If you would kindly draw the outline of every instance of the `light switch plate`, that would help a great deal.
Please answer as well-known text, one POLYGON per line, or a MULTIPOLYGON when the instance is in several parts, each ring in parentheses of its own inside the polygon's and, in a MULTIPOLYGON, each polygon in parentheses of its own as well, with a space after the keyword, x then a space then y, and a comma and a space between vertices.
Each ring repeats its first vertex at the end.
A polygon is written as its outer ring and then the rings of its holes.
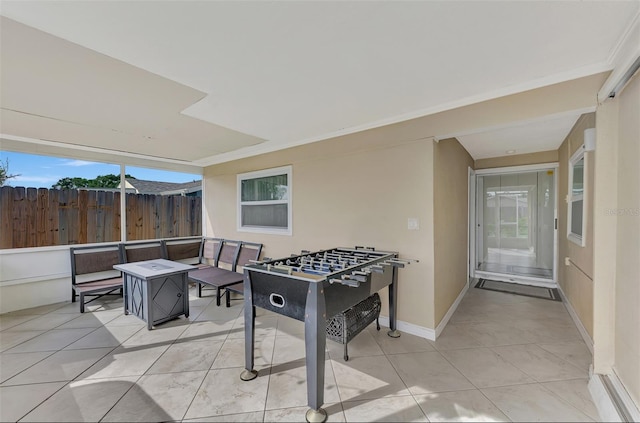
POLYGON ((408 218, 408 230, 419 230, 419 220, 416 218, 408 218))

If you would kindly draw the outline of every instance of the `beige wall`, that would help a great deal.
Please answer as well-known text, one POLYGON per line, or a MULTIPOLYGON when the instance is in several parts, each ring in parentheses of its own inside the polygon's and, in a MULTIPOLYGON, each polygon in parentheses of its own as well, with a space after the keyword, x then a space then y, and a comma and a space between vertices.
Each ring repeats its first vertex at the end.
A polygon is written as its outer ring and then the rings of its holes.
POLYGON ((475 161, 475 169, 484 169, 524 165, 535 164, 554 163, 558 161, 558 150, 551 150, 553 151, 548 151, 526 154, 504 156, 484 159, 479 159, 475 161))
POLYGON ((640 405, 640 77, 637 73, 635 79, 625 89, 619 99, 619 127, 618 194, 617 242, 615 304, 615 369, 637 404, 640 405))
POLYGON ((580 117, 559 149, 558 192, 558 228, 559 264, 558 275, 559 283, 565 295, 590 337, 593 338, 593 255, 594 245, 593 228, 595 156, 594 152, 585 152, 585 166, 587 178, 585 194, 585 206, 586 230, 584 235, 585 247, 576 244, 567 238, 567 220, 568 208, 565 199, 568 194, 569 159, 584 142, 584 129, 595 127, 595 113, 589 113, 580 117), (565 260, 567 256, 570 260, 570 264, 566 267, 565 260))
POLYGON ((447 139, 435 144, 434 149, 434 217, 435 221, 434 228, 435 241, 434 258, 435 267, 434 288, 434 296, 435 300, 434 309, 436 326, 440 322, 465 286, 467 281, 468 203, 468 167, 473 168, 473 159, 456 139, 447 139))
POLYGON ((615 289, 617 234, 617 214, 611 214, 605 215, 605 209, 617 206, 617 191, 618 177, 616 172, 618 161, 618 100, 609 100, 598 106, 596 113, 596 147, 598 159, 595 163, 594 205, 594 241, 597 246, 594 250, 594 263, 593 267, 594 281, 594 326, 593 330, 594 352, 594 372, 601 374, 611 374, 614 365, 615 289))
POLYGON ((404 142, 386 138, 384 131, 373 131, 298 147, 206 168, 204 176, 207 235, 261 242, 264 244, 264 255, 275 258, 297 253, 302 249, 315 250, 325 248, 360 245, 373 246, 380 250, 398 251, 401 257, 421 260, 399 271, 398 320, 434 329, 433 309, 433 144, 432 139, 404 142), (293 235, 266 235, 236 231, 236 175, 243 172, 275 167, 292 164, 293 235), (407 218, 418 218, 419 230, 407 230, 407 218))
POLYGON ((596 324, 594 328, 594 368, 596 372, 606 374, 615 372, 638 408, 640 408, 640 276, 640 160, 640 79, 637 72, 635 77, 615 99, 607 101, 597 109, 597 147, 595 209, 595 227, 596 247, 594 261, 594 317, 596 324))

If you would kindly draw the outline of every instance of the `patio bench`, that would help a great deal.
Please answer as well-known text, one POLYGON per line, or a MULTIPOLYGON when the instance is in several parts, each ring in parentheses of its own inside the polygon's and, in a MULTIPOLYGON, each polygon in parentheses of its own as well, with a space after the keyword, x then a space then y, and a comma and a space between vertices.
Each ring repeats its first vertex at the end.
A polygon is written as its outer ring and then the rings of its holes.
POLYGON ((70 247, 72 294, 71 302, 76 302, 76 296, 79 296, 80 308, 80 312, 84 313, 86 304, 105 295, 111 294, 115 291, 119 291, 122 295, 123 283, 121 273, 115 270, 112 266, 123 263, 122 251, 119 245, 115 244, 108 246, 76 247, 70 247), (85 302, 85 296, 95 297, 85 302))
MULTIPOLYGON (((216 251, 213 245, 217 246, 217 253, 214 253, 213 266, 189 272, 189 279, 198 284, 198 297, 202 297, 202 290, 203 286, 213 287, 216 291, 216 304, 220 307, 221 297, 224 289, 232 285, 243 282, 243 273, 237 271, 238 267, 242 267, 258 259, 262 249, 262 244, 240 241, 217 239, 205 239, 204 249, 205 251, 210 244, 209 251, 216 251)), ((227 306, 229 306, 229 295, 227 291, 227 306)))
POLYGON ((136 241, 121 243, 120 246, 122 253, 122 257, 123 263, 129 263, 148 260, 161 259, 166 259, 166 255, 163 242, 160 240, 154 240, 150 241, 136 241))

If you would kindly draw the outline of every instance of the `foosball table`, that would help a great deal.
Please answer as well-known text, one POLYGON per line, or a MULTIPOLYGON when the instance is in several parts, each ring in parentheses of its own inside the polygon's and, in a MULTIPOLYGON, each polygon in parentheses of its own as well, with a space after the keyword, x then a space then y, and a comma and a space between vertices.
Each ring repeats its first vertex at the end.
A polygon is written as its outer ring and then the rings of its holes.
POLYGON ((304 322, 306 357, 308 410, 305 419, 310 422, 325 422, 328 413, 322 407, 324 400, 324 383, 326 332, 327 320, 367 298, 388 285, 389 303, 389 337, 400 337, 396 327, 398 270, 411 262, 398 259, 398 253, 377 251, 372 248, 357 247, 353 248, 336 248, 300 254, 285 258, 258 262, 244 268, 245 369, 240 376, 242 380, 248 381, 257 377, 258 373, 254 368, 255 306, 304 322))

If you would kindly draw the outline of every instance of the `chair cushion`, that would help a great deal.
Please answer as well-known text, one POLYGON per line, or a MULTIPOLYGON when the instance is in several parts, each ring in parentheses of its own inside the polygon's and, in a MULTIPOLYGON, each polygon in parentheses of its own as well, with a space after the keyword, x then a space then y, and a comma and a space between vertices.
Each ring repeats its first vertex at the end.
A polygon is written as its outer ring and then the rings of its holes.
POLYGON ((196 282, 216 287, 225 287, 243 281, 243 274, 220 268, 214 267, 210 267, 208 268, 200 269, 189 272, 189 279, 196 282))
POLYGON ((242 282, 234 284, 225 287, 225 289, 236 293, 243 294, 244 292, 244 283, 242 282))

